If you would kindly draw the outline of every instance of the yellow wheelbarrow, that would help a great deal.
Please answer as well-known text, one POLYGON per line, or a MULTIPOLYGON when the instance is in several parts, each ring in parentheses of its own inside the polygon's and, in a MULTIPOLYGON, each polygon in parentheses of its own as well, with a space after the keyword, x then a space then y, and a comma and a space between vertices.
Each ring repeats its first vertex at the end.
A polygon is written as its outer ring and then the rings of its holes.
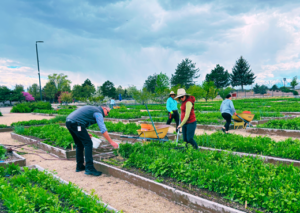
POLYGON ((255 115, 248 111, 244 111, 243 113, 237 113, 237 115, 233 115, 232 118, 234 121, 234 129, 239 128, 237 127, 242 126, 244 130, 248 124, 250 128, 250 123, 253 119, 255 115))

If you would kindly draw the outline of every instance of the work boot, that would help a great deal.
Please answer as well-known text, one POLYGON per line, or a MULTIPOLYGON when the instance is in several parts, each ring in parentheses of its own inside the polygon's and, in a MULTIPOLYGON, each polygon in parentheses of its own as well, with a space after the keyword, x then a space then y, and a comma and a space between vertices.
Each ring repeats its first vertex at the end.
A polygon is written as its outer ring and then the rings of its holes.
POLYGON ((100 176, 102 173, 103 172, 98 171, 95 169, 86 169, 85 172, 86 175, 100 176))
POLYGON ((76 168, 76 172, 80 172, 85 170, 85 166, 83 165, 81 166, 77 166, 76 168))

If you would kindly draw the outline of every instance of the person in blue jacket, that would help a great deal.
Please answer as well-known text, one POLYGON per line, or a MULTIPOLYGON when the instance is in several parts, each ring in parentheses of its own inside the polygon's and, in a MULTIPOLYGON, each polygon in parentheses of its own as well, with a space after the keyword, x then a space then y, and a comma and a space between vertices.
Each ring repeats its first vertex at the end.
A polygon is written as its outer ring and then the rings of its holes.
POLYGON ((178 128, 179 122, 179 115, 177 105, 177 101, 175 100, 174 99, 176 95, 172 90, 170 93, 170 96, 167 101, 166 106, 168 113, 168 119, 166 124, 170 125, 169 124, 173 121, 171 120, 175 119, 176 125, 176 131, 178 131, 177 126, 178 128))
POLYGON ((236 115, 236 111, 234 107, 233 103, 231 99, 231 95, 229 93, 226 97, 226 98, 222 103, 220 107, 220 110, 222 114, 222 116, 226 121, 226 123, 223 128, 222 126, 222 131, 227 134, 228 134, 230 123, 231 125, 231 119, 233 114, 236 115))

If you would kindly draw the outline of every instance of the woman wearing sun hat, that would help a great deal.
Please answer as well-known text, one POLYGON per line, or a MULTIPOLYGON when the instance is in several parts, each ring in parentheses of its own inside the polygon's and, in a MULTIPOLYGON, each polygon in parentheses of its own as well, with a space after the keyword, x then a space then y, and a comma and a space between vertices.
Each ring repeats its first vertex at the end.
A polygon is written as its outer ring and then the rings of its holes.
POLYGON ((197 124, 194 109, 195 97, 190 95, 186 93, 185 89, 178 89, 177 94, 175 100, 179 99, 182 103, 181 108, 181 123, 178 127, 177 129, 181 128, 182 126, 183 139, 186 143, 190 143, 195 149, 198 149, 198 146, 195 140, 193 139, 195 132, 197 124))
POLYGON ((171 91, 169 96, 170 96, 167 101, 166 106, 166 107, 168 111, 168 119, 166 124, 170 125, 169 124, 173 121, 171 120, 175 119, 176 125, 176 131, 179 124, 179 115, 177 105, 177 101, 175 100, 174 99, 176 95, 173 91, 171 91))

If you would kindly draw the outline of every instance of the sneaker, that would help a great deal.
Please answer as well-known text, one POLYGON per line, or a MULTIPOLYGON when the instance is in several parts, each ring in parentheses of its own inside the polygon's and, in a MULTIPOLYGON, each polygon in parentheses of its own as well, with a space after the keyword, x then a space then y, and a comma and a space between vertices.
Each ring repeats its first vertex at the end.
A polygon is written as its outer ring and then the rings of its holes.
POLYGON ((80 172, 85 170, 85 166, 83 165, 79 167, 77 165, 76 170, 76 172, 80 172))
POLYGON ((86 169, 85 172, 86 176, 87 175, 99 176, 102 175, 102 172, 95 170, 97 169, 91 170, 86 169))

